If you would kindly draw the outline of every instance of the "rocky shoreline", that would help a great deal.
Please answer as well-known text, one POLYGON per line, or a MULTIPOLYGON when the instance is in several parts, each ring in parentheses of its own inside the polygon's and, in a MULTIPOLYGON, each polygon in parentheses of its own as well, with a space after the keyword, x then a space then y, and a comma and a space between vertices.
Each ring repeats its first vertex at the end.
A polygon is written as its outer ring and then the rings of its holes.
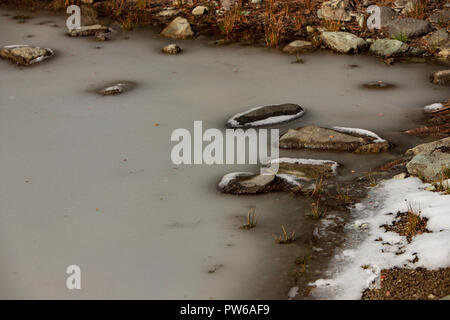
MULTIPOLYGON (((325 48, 341 53, 369 53, 384 59, 386 63, 391 64, 401 57, 407 56, 418 57, 429 57, 448 62, 450 51, 450 42, 448 34, 450 11, 450 5, 446 0, 433 1, 411 0, 373 1, 357 1, 343 0, 321 1, 314 0, 304 1, 264 1, 260 0, 244 1, 229 0, 196 2, 190 0, 122 1, 81 0, 68 3, 81 5, 82 19, 82 26, 100 25, 97 27, 109 26, 117 30, 130 30, 136 27, 150 25, 160 29, 162 35, 173 39, 210 36, 222 37, 216 44, 235 42, 250 44, 260 43, 269 47, 283 48, 284 52, 297 54, 325 48), (367 8, 372 5, 380 6, 380 29, 370 30, 366 25, 370 15, 367 8)), ((28 10, 46 9, 64 12, 67 4, 62 0, 49 1, 29 0, 18 3, 8 0, 2 0, 0 3, 16 7, 21 5, 28 10)), ((106 37, 98 37, 101 42, 106 37)), ((85 30, 89 33, 94 30, 85 30)))

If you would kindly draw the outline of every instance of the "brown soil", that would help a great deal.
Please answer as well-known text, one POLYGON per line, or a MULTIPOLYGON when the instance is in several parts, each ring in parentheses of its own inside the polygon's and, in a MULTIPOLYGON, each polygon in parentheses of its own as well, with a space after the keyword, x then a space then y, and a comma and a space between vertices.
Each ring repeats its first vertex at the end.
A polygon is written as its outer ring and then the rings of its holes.
POLYGON ((396 220, 390 225, 381 225, 386 231, 390 231, 395 232, 401 235, 407 237, 408 243, 411 242, 412 238, 418 235, 425 233, 429 233, 430 231, 426 229, 427 221, 428 219, 421 217, 411 212, 398 212, 396 216, 396 220))
POLYGON ((403 268, 395 268, 391 269, 385 269, 381 271, 381 289, 368 289, 363 292, 362 300, 433 300, 442 298, 450 293, 450 268, 445 268, 437 270, 429 270, 422 268, 413 269, 403 268))

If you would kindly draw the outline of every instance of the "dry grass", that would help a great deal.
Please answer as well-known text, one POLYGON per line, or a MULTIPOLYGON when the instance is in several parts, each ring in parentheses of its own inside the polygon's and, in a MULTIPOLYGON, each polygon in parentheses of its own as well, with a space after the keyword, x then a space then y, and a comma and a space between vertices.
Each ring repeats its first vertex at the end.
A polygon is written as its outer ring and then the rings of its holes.
POLYGON ((336 184, 337 198, 342 201, 346 202, 350 201, 350 198, 348 189, 340 189, 342 188, 338 185, 340 184, 336 184))
POLYGON ((408 17, 410 17, 418 19, 424 19, 426 18, 427 6, 427 0, 420 0, 415 3, 412 11, 408 13, 407 14, 408 17))
POLYGON ((252 208, 248 211, 247 220, 247 222, 241 226, 241 230, 242 229, 248 230, 256 227, 257 223, 256 214, 255 215, 255 210, 256 209, 252 208))
POLYGON ((321 210, 320 205, 318 201, 317 202, 313 202, 311 205, 311 210, 308 214, 309 217, 315 220, 317 220, 323 217, 326 213, 327 209, 322 209, 321 210))
POLYGON ((316 181, 315 186, 314 184, 314 189, 310 191, 310 196, 312 197, 317 196, 323 193, 323 175, 321 175, 316 181))
POLYGON ((220 30, 223 35, 225 35, 226 39, 229 40, 231 35, 231 34, 236 26, 240 19, 240 11, 238 6, 237 5, 232 9, 231 9, 224 14, 223 18, 218 24, 220 30))
POLYGON ((288 233, 284 227, 283 225, 282 228, 283 234, 275 238, 276 243, 281 244, 287 244, 291 243, 295 241, 295 232, 288 233))
POLYGON ((325 20, 324 22, 324 26, 328 31, 335 32, 340 30, 342 26, 342 21, 336 20, 325 20))
POLYGON ((366 173, 366 177, 368 182, 371 187, 373 187, 377 186, 377 181, 372 171, 370 169, 370 171, 366 173))
POLYGON ((410 202, 407 202, 407 221, 406 230, 407 236, 412 237, 419 233, 423 226, 423 219, 421 219, 420 214, 421 213, 420 209, 416 210, 410 202))

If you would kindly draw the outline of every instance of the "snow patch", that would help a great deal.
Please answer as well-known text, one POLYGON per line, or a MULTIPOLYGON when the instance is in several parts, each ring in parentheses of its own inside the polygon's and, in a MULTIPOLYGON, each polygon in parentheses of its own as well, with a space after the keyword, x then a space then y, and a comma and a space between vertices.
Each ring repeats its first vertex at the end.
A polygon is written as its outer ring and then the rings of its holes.
POLYGON ((379 270, 397 267, 437 269, 450 266, 450 213, 449 209, 450 195, 425 190, 429 185, 416 178, 411 177, 403 180, 392 179, 383 182, 378 187, 371 190, 367 199, 353 208, 351 213, 355 221, 347 228, 347 242, 343 248, 336 249, 336 254, 330 264, 330 279, 320 279, 310 284, 316 287, 313 292, 316 297, 332 299, 360 299, 363 291, 367 288, 374 286, 379 279, 379 270), (396 218, 396 212, 406 212, 407 208, 408 202, 420 216, 428 218, 427 227, 432 233, 426 233, 416 236, 409 244, 406 238, 394 232, 387 232, 380 226, 384 224, 391 224, 396 218), (362 223, 367 224, 367 228, 358 228, 362 223), (415 257, 420 259, 413 263, 415 257))
POLYGON ((387 141, 383 139, 375 133, 368 130, 356 128, 340 127, 339 127, 336 126, 331 128, 334 129, 334 130, 345 133, 361 135, 370 137, 375 139, 374 142, 379 143, 387 141))

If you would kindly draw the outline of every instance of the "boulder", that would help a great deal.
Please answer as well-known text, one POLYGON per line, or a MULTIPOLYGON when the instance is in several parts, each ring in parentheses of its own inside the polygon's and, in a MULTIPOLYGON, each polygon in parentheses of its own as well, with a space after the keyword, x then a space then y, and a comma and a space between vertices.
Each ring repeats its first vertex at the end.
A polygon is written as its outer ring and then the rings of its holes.
POLYGON ((162 30, 161 35, 172 38, 184 39, 185 38, 193 36, 194 34, 189 23, 187 19, 181 17, 177 17, 165 28, 162 30))
POLYGON ((325 44, 331 49, 338 52, 345 53, 356 53, 364 49, 366 45, 365 40, 356 36, 351 33, 345 32, 322 32, 322 38, 325 44))
POLYGON ((7 59, 19 65, 28 66, 40 62, 53 56, 54 52, 49 48, 44 48, 26 45, 15 45, 11 46, 7 46, 3 47, 0 51, 0 58, 7 59))
POLYGON ((351 8, 350 1, 346 0, 333 0, 324 2, 319 10, 318 10, 317 14, 320 19, 330 20, 351 21, 351 8))
POLYGON ((205 6, 197 6, 192 10, 192 14, 198 16, 204 15, 208 10, 209 9, 205 6))
POLYGON ((450 137, 433 142, 420 145, 406 152, 407 155, 414 155, 412 159, 407 163, 406 167, 409 174, 418 176, 428 181, 441 180, 444 170, 450 169, 450 137))
POLYGON ((380 6, 380 23, 381 27, 385 27, 389 25, 391 22, 397 18, 397 13, 392 9, 388 7, 380 6))
POLYGON ((449 147, 450 147, 450 137, 448 137, 433 142, 421 144, 413 148, 407 150, 405 153, 406 156, 413 156, 417 155, 421 153, 430 154, 436 149, 444 146, 449 147))
POLYGON ((227 127, 232 128, 254 127, 268 125, 272 125, 294 120, 303 116, 304 112, 303 108, 296 104, 286 103, 284 104, 261 106, 233 115, 227 122, 227 127))
POLYGON ((402 54, 409 50, 409 46, 405 43, 397 40, 389 39, 378 39, 371 45, 369 51, 373 54, 383 57, 388 57, 402 54))
POLYGON ((169 44, 161 49, 162 52, 168 54, 177 54, 181 52, 183 50, 176 44, 169 44))
POLYGON ((94 25, 84 26, 83 26, 77 29, 71 29, 67 31, 67 34, 72 37, 77 37, 94 36, 99 33, 103 33, 111 31, 108 27, 97 24, 94 25))
POLYGON ((448 32, 446 29, 443 28, 431 33, 425 37, 424 38, 425 41, 430 48, 442 46, 449 46, 450 48, 448 32))
POLYGON ((388 26, 389 33, 392 38, 403 37, 413 38, 421 36, 430 32, 434 29, 429 22, 422 20, 411 18, 406 18, 402 19, 393 20, 388 26))
POLYGON ((450 86, 450 69, 448 70, 443 70, 437 71, 432 73, 430 79, 433 84, 436 84, 450 86))
POLYGON ((331 128, 326 128, 314 126, 306 126, 294 130, 290 129, 279 139, 279 147, 283 149, 317 149, 322 150, 345 151, 360 153, 375 153, 387 151, 390 146, 388 142, 372 132, 366 130, 354 128, 335 127, 331 128))
POLYGON ((314 50, 314 47, 312 43, 308 41, 299 40, 295 40, 290 43, 283 48, 283 52, 291 54, 302 53, 314 50))
POLYGON ((446 25, 449 22, 450 18, 450 9, 442 9, 444 10, 440 10, 434 13, 430 16, 429 20, 434 23, 446 25))

